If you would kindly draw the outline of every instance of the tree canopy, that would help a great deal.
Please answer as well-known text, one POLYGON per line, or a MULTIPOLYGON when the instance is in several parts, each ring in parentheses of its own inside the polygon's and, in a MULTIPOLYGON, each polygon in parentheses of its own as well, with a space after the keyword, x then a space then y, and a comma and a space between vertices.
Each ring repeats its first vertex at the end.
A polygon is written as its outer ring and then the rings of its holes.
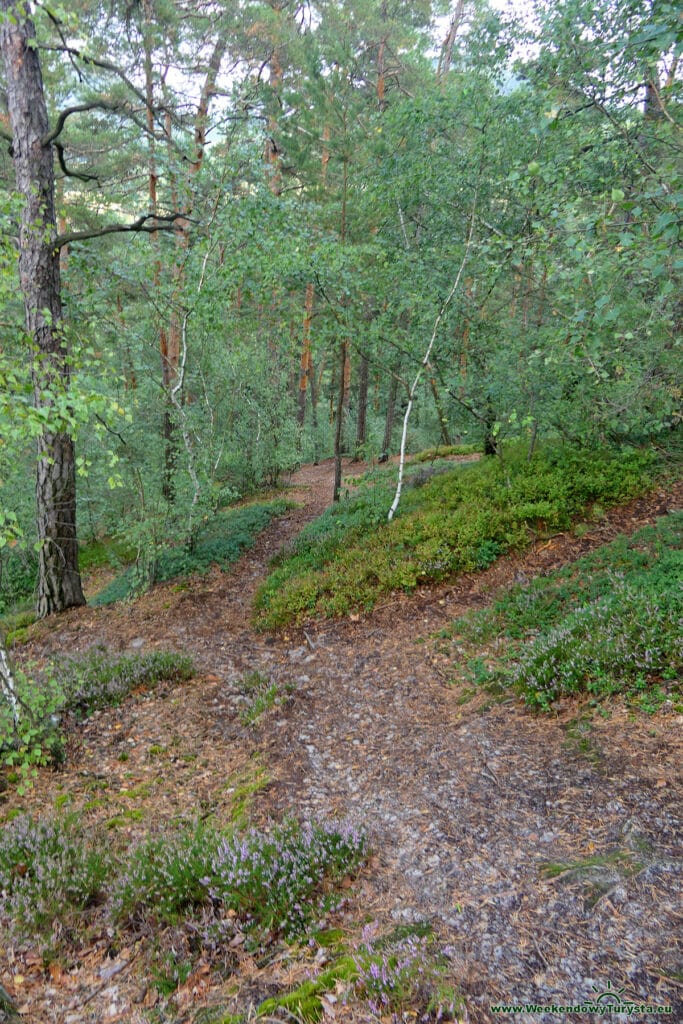
POLYGON ((191 547, 204 519, 225 501, 270 483, 298 461, 396 452, 405 421, 408 445, 475 441, 495 453, 503 439, 558 437, 583 445, 653 444, 679 424, 681 404, 682 20, 674 3, 571 0, 560 5, 538 0, 517 19, 483 0, 444 2, 250 0, 242 5, 188 0, 37 5, 1 0, 3 182, 0 197, 0 545, 37 550, 40 615, 81 603, 77 540, 122 532, 138 550, 143 572, 153 579, 156 547, 170 539, 191 547))

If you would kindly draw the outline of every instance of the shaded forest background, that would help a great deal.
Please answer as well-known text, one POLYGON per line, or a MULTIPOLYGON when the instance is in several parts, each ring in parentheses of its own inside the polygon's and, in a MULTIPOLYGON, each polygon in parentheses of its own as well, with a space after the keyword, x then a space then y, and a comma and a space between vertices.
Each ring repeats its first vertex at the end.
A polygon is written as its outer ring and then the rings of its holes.
POLYGON ((408 446, 473 444, 492 454, 508 439, 523 440, 529 454, 548 437, 587 447, 657 445, 679 424, 681 403, 681 51, 683 21, 675 3, 584 0, 496 8, 482 0, 439 2, 180 2, 0 4, 5 79, 0 217, 0 527, 4 592, 36 577, 40 615, 82 600, 63 580, 77 571, 75 538, 84 543, 115 535, 146 581, 153 582, 161 549, 172 542, 191 551, 202 525, 226 504, 263 487, 300 462, 335 456, 379 457, 397 450, 408 401, 414 396, 408 446), (43 161, 43 178, 21 182, 13 38, 39 69, 34 83, 48 118, 27 163, 43 161), (57 263, 55 307, 28 296, 21 264, 29 244, 57 263))

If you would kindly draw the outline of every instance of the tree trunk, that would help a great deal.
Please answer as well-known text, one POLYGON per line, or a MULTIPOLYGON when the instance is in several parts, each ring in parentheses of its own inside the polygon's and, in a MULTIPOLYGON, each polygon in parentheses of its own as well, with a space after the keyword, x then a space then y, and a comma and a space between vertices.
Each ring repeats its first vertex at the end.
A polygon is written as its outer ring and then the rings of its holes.
POLYGON ((430 379, 430 387, 433 397, 438 418, 442 443, 446 446, 451 446, 452 442, 448 430, 448 422, 437 387, 435 378, 432 376, 430 379))
POLYGON ((458 31, 463 21, 465 8, 465 0, 458 0, 456 7, 451 17, 448 32, 441 49, 436 75, 437 83, 442 83, 447 75, 451 67, 455 40, 458 31))
POLYGON ((385 428, 382 446, 382 450, 381 461, 386 461, 389 457, 394 424, 396 399, 398 388, 398 377, 392 374, 385 421, 385 428))
POLYGON ((339 500, 341 484, 342 468, 343 426, 345 395, 345 368, 348 355, 348 344, 346 340, 341 343, 340 352, 339 377, 339 384, 337 396, 334 448, 335 469, 333 499, 334 503, 339 500))
POLYGON ((498 455, 498 450, 497 440, 495 432, 496 417, 491 397, 489 395, 486 401, 484 419, 484 455, 498 455))
POLYGON ((311 379, 312 362, 311 355, 311 325, 313 312, 314 292, 314 284, 310 281, 306 286, 302 341, 298 394, 298 405, 297 420, 299 427, 303 429, 305 418, 306 394, 309 383, 313 388, 313 383, 311 379))
POLYGON ((0 693, 7 702, 11 710, 13 722, 15 730, 18 724, 20 716, 19 703, 16 693, 16 688, 12 665, 1 634, 0 635, 0 693))
POLYGON ((359 373, 358 405, 357 414, 356 449, 354 456, 354 461, 358 461, 362 456, 362 451, 367 439, 367 416, 368 396, 369 374, 369 360, 366 354, 361 354, 359 373))
MULTIPOLYGON (((54 162, 51 144, 42 144, 48 133, 48 118, 34 25, 24 14, 23 5, 0 0, 0 10, 6 15, 0 25, 0 45, 6 73, 7 103, 13 137, 12 150, 17 187, 24 199, 19 238, 19 275, 25 310, 27 334, 36 351, 32 364, 34 404, 44 412, 49 423, 58 397, 69 392, 70 378, 68 355, 61 327, 62 312, 59 253, 54 244, 56 235, 54 162)), ((79 574, 76 523, 76 477, 73 439, 64 431, 45 428, 39 440, 36 494, 39 549, 38 615, 42 617, 85 603, 79 574)))

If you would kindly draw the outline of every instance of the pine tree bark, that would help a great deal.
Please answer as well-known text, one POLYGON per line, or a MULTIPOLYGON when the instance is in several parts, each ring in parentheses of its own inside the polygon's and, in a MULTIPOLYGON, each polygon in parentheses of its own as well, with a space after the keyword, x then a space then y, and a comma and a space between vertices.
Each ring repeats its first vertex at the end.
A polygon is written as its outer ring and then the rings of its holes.
POLYGON ((444 410, 438 390, 435 377, 431 376, 429 380, 431 392, 433 397, 438 418, 442 444, 449 447, 452 443, 448 429, 448 420, 444 410))
POLYGON ((382 452, 380 461, 386 461, 389 457, 395 417, 395 407, 398 389, 398 379, 396 375, 392 375, 390 385, 385 421, 385 427, 382 448, 382 452))
POLYGON ((368 398, 369 376, 369 360, 366 354, 361 354, 359 374, 357 420, 356 439, 356 450, 354 456, 354 461, 359 461, 362 456, 362 452, 367 440, 367 414, 368 398))
MULTIPOLYGON (((56 247, 55 184, 52 144, 42 142, 47 138, 49 126, 34 25, 25 14, 25 5, 0 0, 0 11, 5 15, 0 25, 0 49, 5 67, 8 110, 12 134, 12 152, 17 188, 24 198, 19 237, 19 271, 29 345, 35 346, 32 367, 34 402, 49 421, 56 394, 68 393, 70 382, 68 354, 61 326, 62 317, 59 251, 56 247)), ((46 427, 39 439, 36 493, 39 549, 38 615, 42 617, 85 603, 79 572, 76 521, 76 475, 74 442, 67 432, 46 427)))
POLYGON ((334 443, 334 455, 335 467, 333 497, 333 502, 338 501, 340 496, 342 472, 343 436, 343 427, 345 400, 345 369, 348 356, 348 341, 344 340, 340 346, 339 381, 337 396, 334 443))
POLYGON ((299 427, 303 428, 305 420, 306 394, 309 384, 313 389, 313 382, 311 378, 312 367, 311 346, 311 326, 313 314, 314 292, 314 284, 310 281, 306 287, 300 367, 298 391, 298 403, 297 420, 299 427))

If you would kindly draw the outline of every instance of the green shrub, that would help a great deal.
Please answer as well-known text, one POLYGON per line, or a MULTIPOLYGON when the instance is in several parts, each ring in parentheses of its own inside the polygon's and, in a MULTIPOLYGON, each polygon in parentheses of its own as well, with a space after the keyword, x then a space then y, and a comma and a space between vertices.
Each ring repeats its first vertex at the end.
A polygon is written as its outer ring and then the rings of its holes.
POLYGON ((56 919, 63 925, 79 911, 101 898, 104 885, 110 872, 110 862, 102 847, 90 841, 75 828, 72 819, 59 819, 34 822, 31 817, 18 817, 0 830, 0 919, 4 919, 7 934, 17 941, 34 940, 42 933, 49 934, 56 919))
MULTIPOLYGON (((547 709, 559 696, 583 691, 601 697, 617 693, 644 693, 647 683, 662 679, 674 679, 683 669, 683 587, 660 591, 656 594, 636 591, 623 584, 617 584, 611 596, 601 598, 569 615, 562 624, 534 642, 513 673, 513 682, 520 686, 529 704, 547 709)), ((665 691, 659 686, 660 704, 665 698, 665 691)))
POLYGON ((621 692, 631 704, 649 712, 655 711, 676 688, 683 664, 683 512, 670 514, 629 537, 621 536, 579 560, 547 576, 512 587, 494 601, 492 606, 456 622, 442 635, 462 637, 472 645, 503 636, 509 638, 497 669, 487 675, 517 685, 528 704, 547 710, 560 696, 585 692, 597 700, 621 692))
POLYGON ((0 764, 19 772, 19 791, 24 792, 37 772, 37 767, 53 763, 62 763, 65 757, 64 739, 60 725, 60 712, 64 705, 64 690, 50 675, 37 682, 18 668, 14 673, 15 695, 18 707, 18 719, 15 723, 13 710, 8 699, 0 693, 0 764))
POLYGON ((37 584, 38 576, 38 554, 31 548, 23 548, 16 546, 12 548, 6 547, 0 550, 0 615, 19 605, 32 601, 37 584))
MULTIPOLYGON (((113 913, 116 920, 134 922, 145 917, 170 924, 189 911, 211 907, 222 920, 227 911, 258 942, 268 941, 273 934, 295 937, 334 907, 340 898, 330 886, 358 867, 366 851, 365 836, 350 827, 330 822, 302 826, 292 822, 265 833, 253 829, 227 836, 202 826, 191 832, 168 832, 141 842, 128 853, 128 865, 114 884, 113 913)), ((220 925, 220 920, 207 924, 208 939, 220 925)))
POLYGON ((189 657, 171 652, 156 651, 145 655, 117 656, 98 646, 82 656, 57 659, 44 671, 35 675, 18 670, 15 674, 16 697, 19 707, 19 717, 16 723, 9 701, 0 694, 0 763, 18 770, 21 774, 20 788, 24 789, 39 766, 64 762, 65 746, 61 725, 62 714, 69 711, 84 717, 99 708, 120 703, 134 688, 152 686, 160 681, 179 682, 192 678, 194 667, 189 657))
POLYGON ((240 688, 242 692, 248 699, 248 703, 239 716, 243 725, 254 725, 263 713, 281 700, 277 685, 270 682, 269 678, 256 670, 245 675, 241 682, 240 688))
POLYGON ((331 509, 304 530, 293 549, 278 560, 276 567, 255 596, 256 622, 260 628, 278 628, 317 614, 332 616, 372 607, 383 595, 395 590, 411 591, 421 584, 446 579, 455 573, 484 569, 508 549, 524 549, 538 533, 565 529, 596 500, 606 506, 642 491, 654 480, 656 465, 652 454, 632 450, 616 453, 540 451, 531 462, 514 450, 502 459, 486 458, 474 463, 460 464, 430 478, 422 487, 405 490, 398 516, 390 523, 386 522, 394 476, 375 472, 361 483, 359 491, 331 509))
POLYGON ((96 605, 103 605, 126 599, 153 583, 159 583, 196 573, 205 573, 214 563, 225 569, 236 562, 243 553, 253 545, 257 536, 271 521, 292 507, 290 502, 280 499, 267 503, 258 503, 217 513, 200 532, 192 548, 182 547, 166 547, 157 552, 153 558, 144 558, 135 566, 131 566, 101 591, 90 603, 96 605))
POLYGON ((126 868, 122 870, 115 882, 112 900, 112 912, 115 922, 135 923, 139 918, 152 917, 158 922, 175 923, 186 913, 207 902, 206 881, 211 871, 211 864, 221 841, 219 833, 207 826, 198 825, 191 831, 166 832, 141 841, 128 851, 126 868))
POLYGON ((449 635, 457 634, 474 641, 484 641, 501 634, 518 640, 530 633, 544 633, 562 621, 570 612, 612 592, 615 580, 624 580, 641 590, 657 591, 677 586, 683 570, 683 513, 677 511, 659 519, 655 525, 641 529, 629 537, 623 535, 548 576, 535 579, 513 586, 496 598, 491 607, 468 615, 454 623, 449 630, 449 635))

